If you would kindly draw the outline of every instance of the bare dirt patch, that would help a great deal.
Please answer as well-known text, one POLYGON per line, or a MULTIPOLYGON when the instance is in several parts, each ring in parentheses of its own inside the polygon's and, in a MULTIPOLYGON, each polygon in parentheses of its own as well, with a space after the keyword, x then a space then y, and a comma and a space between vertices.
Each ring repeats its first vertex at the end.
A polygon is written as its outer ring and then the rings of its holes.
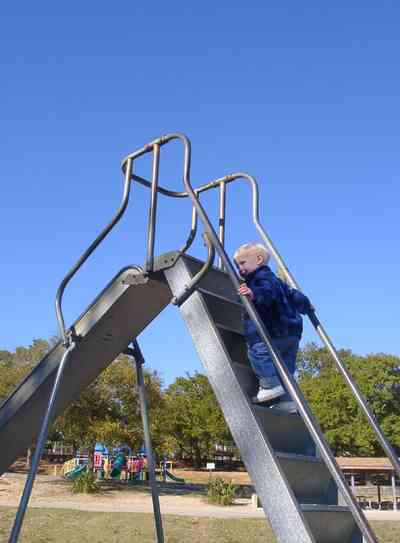
MULTIPOLYGON (((129 512, 137 512, 150 513, 153 509, 151 494, 147 484, 108 481, 101 484, 101 492, 97 494, 72 494, 71 489, 71 482, 62 478, 51 475, 37 475, 29 504, 31 507, 44 507, 74 509, 90 511, 129 512)), ((251 505, 249 499, 243 498, 237 499, 235 505, 231 507, 226 507, 208 504, 205 500, 206 489, 205 484, 184 484, 167 483, 159 485, 159 490, 161 509, 164 514, 170 514, 217 517, 254 516, 263 517, 261 509, 256 510, 251 505)), ((26 475, 21 473, 6 473, 0 479, 0 506, 17 506, 26 480, 26 475)), ((207 472, 204 481, 208 480, 207 472)))

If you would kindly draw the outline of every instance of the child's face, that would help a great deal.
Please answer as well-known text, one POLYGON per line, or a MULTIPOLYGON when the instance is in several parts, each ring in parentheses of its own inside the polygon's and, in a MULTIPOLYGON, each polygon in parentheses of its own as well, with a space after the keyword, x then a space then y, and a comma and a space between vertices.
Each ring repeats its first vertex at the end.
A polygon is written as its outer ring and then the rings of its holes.
POLYGON ((254 249, 240 251, 236 256, 235 262, 241 276, 246 277, 250 273, 254 271, 264 263, 264 257, 254 249))

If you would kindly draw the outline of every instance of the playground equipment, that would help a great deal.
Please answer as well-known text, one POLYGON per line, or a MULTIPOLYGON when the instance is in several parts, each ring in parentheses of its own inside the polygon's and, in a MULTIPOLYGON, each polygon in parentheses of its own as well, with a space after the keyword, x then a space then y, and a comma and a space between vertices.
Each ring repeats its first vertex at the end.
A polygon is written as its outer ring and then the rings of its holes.
POLYGON ((88 467, 85 465, 75 465, 74 469, 68 470, 68 466, 63 470, 65 477, 72 480, 79 476, 81 474, 87 471, 88 467))
MULTIPOLYGON (((31 372, 0 408, 0 439, 9 445, 0 450, 0 473, 39 436, 32 464, 10 538, 12 543, 17 541, 50 422, 110 363, 122 352, 129 354, 136 366, 158 542, 164 541, 152 455, 142 370, 144 360, 136 338, 170 302, 178 306, 192 337, 238 448, 279 543, 361 543, 376 543, 377 539, 346 482, 296 382, 286 369, 252 303, 245 297, 237 301, 239 281, 232 263, 224 249, 226 191, 229 184, 243 179, 251 185, 255 227, 291 286, 299 287, 259 221, 257 182, 246 173, 231 174, 194 189, 190 181, 190 142, 183 134, 175 133, 158 138, 125 158, 123 162, 125 181, 122 203, 117 213, 62 281, 56 297, 56 312, 62 339, 31 372), (130 188, 135 181, 151 189, 146 261, 144 267, 132 266, 121 270, 70 328, 66 330, 62 310, 62 298, 67 284, 123 215, 128 203, 130 188), (248 364, 240 317, 243 305, 269 350, 281 377, 297 406, 298 415, 251 403, 257 382, 248 364), (176 198, 190 198, 193 205, 192 225, 187 240, 181 249, 155 258, 154 251, 156 228, 157 202, 160 195, 176 198), (183 179, 185 192, 176 192, 158 185, 160 150, 174 140, 181 141, 184 151, 183 179), (200 194, 214 188, 219 189, 220 207, 218 235, 200 201, 200 194), (208 249, 206 261, 202 262, 186 254, 196 235, 199 216, 204 226, 204 239, 208 249), (152 181, 133 174, 134 162, 147 153, 153 153, 152 181), (212 266, 216 250, 219 258, 219 269, 212 266)), ((396 471, 400 476, 400 464, 361 393, 338 354, 315 312, 311 311, 308 317, 330 353, 396 471)))
POLYGON ((81 474, 88 470, 89 466, 89 454, 82 454, 78 452, 75 458, 67 461, 63 464, 63 475, 67 478, 73 480, 81 474))
POLYGON ((172 463, 165 460, 163 460, 161 464, 161 471, 162 477, 164 482, 170 482, 184 484, 185 480, 182 478, 178 477, 171 473, 171 472, 168 468, 170 464, 172 463))

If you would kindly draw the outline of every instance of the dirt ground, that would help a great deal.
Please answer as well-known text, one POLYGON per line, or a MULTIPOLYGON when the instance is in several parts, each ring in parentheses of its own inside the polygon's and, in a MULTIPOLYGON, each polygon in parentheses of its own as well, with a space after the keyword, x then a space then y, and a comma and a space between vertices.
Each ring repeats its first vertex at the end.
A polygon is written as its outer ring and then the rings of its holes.
MULTIPOLYGON (((60 473, 60 467, 42 464, 36 478, 29 505, 31 507, 75 509, 90 511, 152 512, 153 508, 151 494, 147 485, 127 483, 122 481, 109 481, 101 483, 101 492, 97 494, 72 494, 71 489, 71 482, 65 479, 60 475, 55 475, 56 470, 60 473)), ((251 500, 247 498, 239 498, 233 507, 225 507, 208 504, 205 500, 205 486, 211 474, 205 472, 194 472, 186 470, 174 470, 174 474, 184 478, 189 484, 160 483, 159 488, 160 502, 162 513, 184 515, 226 517, 233 517, 238 516, 263 517, 262 510, 251 507, 251 500)), ((26 469, 22 463, 13 467, 13 471, 5 473, 0 479, 0 506, 17 506, 26 480, 26 469)), ((249 480, 247 473, 241 472, 219 472, 218 475, 237 484, 246 485, 247 496, 249 480)))
MULTIPOLYGON (((39 473, 36 478, 31 498, 29 503, 30 507, 39 508, 70 509, 86 511, 94 511, 152 513, 153 509, 151 493, 148 487, 142 485, 111 481, 102 484, 100 494, 72 494, 71 489, 71 483, 60 476, 54 476, 55 467, 42 465, 39 473)), ((190 483, 185 485, 170 483, 160 484, 159 489, 161 512, 165 514, 204 517, 226 518, 251 517, 260 518, 264 517, 263 510, 252 505, 250 498, 244 497, 236 499, 235 505, 227 507, 209 504, 205 499, 205 487, 210 475, 206 472, 192 472, 185 470, 174 470, 175 474, 186 479, 190 483)), ((26 471, 22 465, 14 467, 14 471, 3 474, 0 478, 0 506, 9 507, 17 507, 26 479, 26 471)), ((215 475, 222 476, 226 479, 243 486, 247 491, 243 495, 250 496, 248 474, 244 472, 219 472, 215 475)), ((400 520, 400 511, 366 511, 368 518, 378 520, 400 520)))

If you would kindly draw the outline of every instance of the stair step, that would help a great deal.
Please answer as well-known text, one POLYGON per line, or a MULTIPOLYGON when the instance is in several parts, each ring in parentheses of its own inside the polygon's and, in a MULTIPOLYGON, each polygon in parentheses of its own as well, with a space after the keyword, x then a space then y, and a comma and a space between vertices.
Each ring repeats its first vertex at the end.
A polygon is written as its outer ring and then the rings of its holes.
POLYGON ((307 520, 317 543, 362 543, 362 537, 360 532, 349 509, 345 506, 301 504, 301 509, 307 520))
POLYGON ((199 286, 196 290, 202 294, 212 297, 218 298, 220 300, 224 301, 230 305, 231 306, 237 308, 241 311, 243 311, 243 305, 241 302, 239 297, 238 296, 236 301, 230 298, 213 291, 200 287, 199 286))
MULTIPOLYGON (((239 297, 227 273, 217 268, 212 267, 198 284, 198 288, 204 289, 208 291, 221 296, 237 304, 239 297)), ((203 266, 204 262, 188 256, 185 256, 185 266, 193 277, 203 266)))
POLYGON ((234 370, 238 380, 244 391, 246 392, 250 399, 254 397, 257 393, 259 387, 258 380, 249 364, 250 363, 232 362, 232 366, 234 370))
POLYGON ((220 325, 238 334, 243 334, 242 315, 242 307, 229 301, 226 298, 207 293, 203 290, 201 293, 209 311, 213 319, 217 325, 220 325))
POLYGON ((313 504, 338 505, 338 496, 337 487, 331 476, 330 472, 323 461, 315 456, 285 453, 277 452, 276 455, 283 470, 299 502, 313 504))
MULTIPOLYGON (((253 410, 268 438, 274 450, 290 453, 315 456, 315 445, 304 423, 299 415, 290 413, 277 409, 272 409, 266 404, 258 404, 252 403, 253 410)), ((243 390, 246 392, 250 399, 256 395, 258 388, 258 381, 250 367, 240 363, 232 362, 232 367, 239 382, 243 390)))
POLYGON ((216 323, 217 328, 218 327, 221 337, 231 359, 248 365, 249 363, 247 355, 247 346, 243 334, 229 329, 222 325, 216 323))
POLYGON ((269 440, 273 448, 278 451, 296 454, 315 456, 316 452, 316 447, 301 417, 297 414, 293 414, 259 405, 253 404, 253 410, 269 440))

